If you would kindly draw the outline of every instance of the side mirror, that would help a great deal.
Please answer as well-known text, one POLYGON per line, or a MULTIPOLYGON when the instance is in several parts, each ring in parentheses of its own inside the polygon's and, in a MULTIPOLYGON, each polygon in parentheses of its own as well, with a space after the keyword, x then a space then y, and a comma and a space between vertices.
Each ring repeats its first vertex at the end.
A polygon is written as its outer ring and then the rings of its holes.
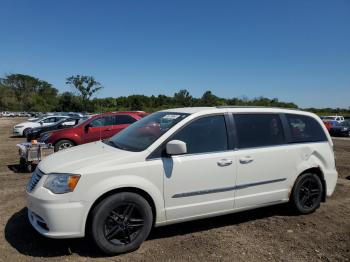
POLYGON ((177 155, 186 154, 187 152, 187 146, 185 142, 178 140, 171 140, 173 141, 169 141, 166 145, 166 153, 169 155, 177 155))
POLYGON ((39 121, 40 125, 43 125, 43 121, 39 121))
POLYGON ((88 131, 91 126, 90 123, 86 125, 85 126, 84 128, 85 132, 89 132, 88 131))

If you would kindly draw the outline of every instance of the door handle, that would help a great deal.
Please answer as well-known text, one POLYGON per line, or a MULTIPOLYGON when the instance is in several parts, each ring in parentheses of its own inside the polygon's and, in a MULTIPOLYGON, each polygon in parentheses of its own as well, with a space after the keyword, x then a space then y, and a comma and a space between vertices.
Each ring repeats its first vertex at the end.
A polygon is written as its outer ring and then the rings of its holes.
POLYGON ((230 159, 223 159, 219 161, 218 160, 217 165, 221 167, 228 166, 232 164, 232 160, 230 159))
POLYGON ((239 159, 239 160, 241 164, 247 164, 253 162, 253 158, 249 156, 245 156, 247 157, 243 157, 239 159))
POLYGON ((104 131, 111 131, 113 129, 110 128, 108 128, 104 131))

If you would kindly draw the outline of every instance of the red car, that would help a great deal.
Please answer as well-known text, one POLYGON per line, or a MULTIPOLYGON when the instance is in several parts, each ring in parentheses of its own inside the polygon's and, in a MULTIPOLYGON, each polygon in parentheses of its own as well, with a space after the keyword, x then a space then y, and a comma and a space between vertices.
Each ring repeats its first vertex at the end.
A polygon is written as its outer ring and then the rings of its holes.
POLYGON ((48 144, 53 144, 55 152, 77 145, 83 144, 109 138, 136 121, 147 115, 145 112, 139 111, 128 111, 126 112, 115 112, 107 113, 96 115, 92 117, 80 124, 72 128, 63 129, 45 133, 37 140, 40 142, 44 142, 48 144))
POLYGON ((323 122, 326 127, 329 132, 330 130, 333 126, 333 123, 329 121, 323 121, 323 122))

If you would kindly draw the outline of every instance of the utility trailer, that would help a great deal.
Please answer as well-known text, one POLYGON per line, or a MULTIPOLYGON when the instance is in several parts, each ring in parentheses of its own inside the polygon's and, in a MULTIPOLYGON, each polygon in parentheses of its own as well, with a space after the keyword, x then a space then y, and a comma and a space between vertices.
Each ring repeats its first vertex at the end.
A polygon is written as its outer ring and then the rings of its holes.
POLYGON ((19 149, 19 155, 20 159, 19 163, 20 171, 23 172, 32 172, 33 164, 38 164, 42 159, 51 154, 54 153, 54 149, 52 145, 39 142, 35 143, 28 142, 24 142, 16 145, 19 149))

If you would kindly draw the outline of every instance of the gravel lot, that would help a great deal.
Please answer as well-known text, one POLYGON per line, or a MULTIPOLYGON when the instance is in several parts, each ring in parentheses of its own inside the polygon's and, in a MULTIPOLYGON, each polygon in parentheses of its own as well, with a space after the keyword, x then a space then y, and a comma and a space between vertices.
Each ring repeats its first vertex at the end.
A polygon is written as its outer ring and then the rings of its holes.
POLYGON ((22 120, 0 118, 0 228, 0 261, 44 261, 48 258, 53 261, 84 261, 88 260, 135 261, 169 261, 192 260, 258 261, 274 260, 283 261, 350 261, 350 139, 335 139, 335 147, 337 159, 337 166, 340 178, 334 195, 313 214, 302 216, 296 216, 288 210, 286 205, 276 206, 230 215, 158 228, 153 230, 148 240, 142 245, 140 249, 132 253, 115 257, 106 257, 98 251, 90 241, 85 239, 65 240, 53 240, 42 237, 33 230, 27 221, 25 203, 25 186, 30 174, 17 173, 18 156, 15 145, 24 139, 11 137, 12 126, 22 120))

